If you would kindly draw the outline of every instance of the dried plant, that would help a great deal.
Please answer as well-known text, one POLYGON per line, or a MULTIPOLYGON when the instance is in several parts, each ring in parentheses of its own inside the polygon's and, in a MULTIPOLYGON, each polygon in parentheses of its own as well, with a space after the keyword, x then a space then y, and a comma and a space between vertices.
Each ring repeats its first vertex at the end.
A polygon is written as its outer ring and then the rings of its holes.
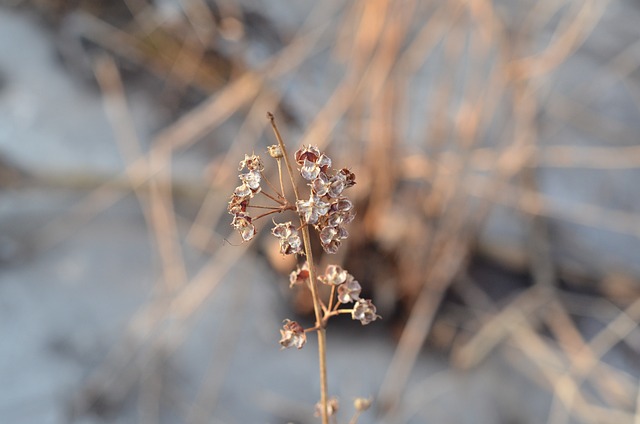
MULTIPOLYGON (((329 319, 340 314, 350 314, 353 320, 358 320, 364 326, 378 319, 376 308, 370 299, 360 299, 361 285, 349 272, 338 265, 328 265, 322 275, 317 274, 311 246, 310 228, 314 229, 325 252, 334 255, 348 235, 345 225, 351 222, 355 215, 353 204, 343 192, 355 184, 355 175, 347 167, 332 171, 332 160, 315 145, 302 146, 293 156, 299 174, 305 181, 310 190, 308 199, 303 198, 294 176, 294 168, 272 114, 267 114, 279 144, 269 146, 268 153, 278 164, 279 188, 271 183, 265 174, 263 161, 257 154, 245 155, 239 166, 241 184, 235 188, 228 205, 228 211, 233 217, 231 225, 238 231, 243 241, 249 241, 257 235, 254 222, 261 218, 294 210, 299 215, 299 226, 294 225, 291 221, 275 223, 270 233, 279 240, 281 254, 303 256, 307 259, 290 274, 290 287, 302 285, 308 288, 313 302, 315 318, 315 326, 306 329, 296 321, 285 319, 281 334, 280 344, 284 348, 295 347, 300 350, 305 344, 308 332, 316 332, 318 337, 321 396, 316 408, 316 415, 321 417, 324 424, 335 418, 339 403, 337 398, 328 396, 326 357, 326 329, 329 319), (283 160, 296 201, 287 200, 282 168, 283 160), (330 295, 326 303, 319 294, 318 282, 330 287, 330 295), (267 201, 276 205, 257 205, 252 202, 260 195, 267 201), (251 209, 265 210, 257 216, 251 216, 251 209)), ((356 412, 350 422, 355 424, 360 413, 369 407, 370 401, 358 398, 355 403, 356 412)))

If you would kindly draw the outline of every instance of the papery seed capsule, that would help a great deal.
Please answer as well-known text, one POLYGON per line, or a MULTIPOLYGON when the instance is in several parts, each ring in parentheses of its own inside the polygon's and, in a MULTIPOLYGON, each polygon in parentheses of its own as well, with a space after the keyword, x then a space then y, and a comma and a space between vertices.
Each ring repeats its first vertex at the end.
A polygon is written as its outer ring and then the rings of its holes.
POLYGON ((272 145, 268 146, 268 152, 271 157, 275 159, 279 159, 283 157, 283 153, 281 147, 278 145, 272 145))

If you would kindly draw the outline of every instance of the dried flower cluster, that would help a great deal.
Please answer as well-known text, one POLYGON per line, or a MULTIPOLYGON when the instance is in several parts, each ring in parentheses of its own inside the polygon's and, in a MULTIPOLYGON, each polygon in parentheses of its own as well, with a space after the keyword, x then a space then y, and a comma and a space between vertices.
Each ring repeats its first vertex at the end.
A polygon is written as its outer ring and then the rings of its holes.
POLYGON ((299 170, 302 177, 308 181, 311 189, 309 199, 297 201, 296 206, 298 212, 305 223, 313 226, 317 229, 323 249, 328 253, 336 253, 342 241, 348 237, 348 231, 343 227, 354 219, 353 203, 342 192, 355 184, 355 175, 345 167, 332 174, 328 173, 332 163, 331 159, 323 153, 315 146, 304 146, 294 154, 296 163, 300 166, 299 170))
MULTIPOLYGON (((376 313, 376 308, 370 300, 360 298, 361 287, 358 281, 349 273, 337 265, 328 265, 324 274, 317 277, 318 281, 323 284, 333 288, 332 293, 336 294, 336 302, 334 308, 325 315, 326 319, 339 313, 350 313, 353 320, 359 320, 363 326, 375 321, 379 317, 376 313), (354 309, 336 309, 342 304, 354 303, 355 301, 354 309)), ((310 285, 310 280, 309 265, 305 262, 302 266, 298 266, 297 269, 290 274, 290 288, 301 284, 310 285)))
MULTIPOLYGON (((287 156, 286 148, 275 125, 273 115, 268 115, 279 143, 268 148, 268 155, 277 161, 280 190, 276 189, 263 174, 264 166, 260 157, 254 154, 248 155, 240 162, 239 171, 246 171, 239 175, 241 184, 234 191, 228 204, 228 211, 233 217, 231 225, 238 230, 243 241, 250 241, 256 234, 254 222, 267 215, 295 211, 301 220, 299 228, 290 221, 274 224, 270 233, 278 239, 281 254, 306 256, 307 260, 290 274, 289 283, 292 288, 297 286, 308 288, 313 300, 316 322, 314 327, 306 329, 296 321, 286 319, 280 332, 281 338, 279 342, 283 349, 293 347, 300 349, 305 345, 308 331, 317 332, 321 369, 325 369, 324 332, 329 319, 340 314, 350 314, 352 319, 366 325, 377 319, 376 308, 370 300, 360 298, 362 288, 354 277, 338 265, 328 265, 323 275, 317 276, 312 256, 309 227, 315 229, 324 251, 328 253, 336 253, 341 244, 349 235, 344 226, 354 219, 353 203, 344 195, 344 191, 355 184, 355 176, 347 167, 331 172, 332 160, 315 146, 304 146, 294 153, 293 162, 309 188, 309 199, 300 199, 293 174, 294 167, 287 156), (295 202, 290 202, 285 196, 282 169, 283 159, 296 195, 295 202), (328 286, 332 292, 326 304, 319 295, 318 284, 328 286), (258 194, 276 204, 272 206, 252 204, 258 194), (257 216, 250 216, 249 209, 262 209, 267 211, 257 216), (269 193, 269 188, 276 192, 269 193), (261 186, 263 180, 267 185, 261 186)), ((326 373, 321 372, 321 400, 316 409, 317 415, 323 417, 323 423, 328 423, 328 417, 333 416, 338 409, 338 399, 328 397, 326 389, 326 373)), ((358 413, 369 407, 362 402, 356 409, 358 413)))
POLYGON ((281 336, 280 344, 285 348, 294 346, 298 349, 302 348, 306 342, 306 334, 302 326, 296 322, 285 318, 283 329, 279 331, 281 332, 281 336))
POLYGON ((245 159, 241 161, 238 170, 242 171, 246 167, 247 172, 239 175, 242 184, 235 188, 234 192, 228 204, 228 212, 234 216, 231 224, 240 234, 243 241, 249 241, 255 236, 256 232, 254 224, 252 222, 253 218, 247 212, 251 199, 257 194, 261 192, 261 178, 264 167, 259 156, 254 154, 250 156, 245 154, 245 159))

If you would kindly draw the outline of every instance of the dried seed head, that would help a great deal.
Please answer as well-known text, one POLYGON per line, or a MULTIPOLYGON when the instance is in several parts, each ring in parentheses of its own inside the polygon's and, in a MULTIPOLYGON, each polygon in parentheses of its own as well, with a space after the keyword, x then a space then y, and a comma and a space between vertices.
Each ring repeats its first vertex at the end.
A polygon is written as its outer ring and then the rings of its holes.
POLYGON ((289 277, 290 285, 290 289, 297 285, 302 285, 300 284, 308 285, 310 281, 309 279, 310 275, 309 267, 306 260, 302 266, 297 266, 295 271, 291 272, 289 277))
POLYGON ((348 233, 346 229, 340 226, 326 226, 321 229, 319 235, 320 240, 323 248, 326 253, 333 254, 337 253, 337 251, 342 241, 348 237, 348 233))
POLYGON ((234 217, 231 224, 233 228, 239 231, 243 241, 248 241, 255 237, 256 231, 255 227, 252 223, 252 219, 247 211, 250 201, 255 195, 261 191, 261 173, 263 166, 260 157, 256 155, 245 155, 245 159, 240 162, 239 170, 246 168, 247 172, 238 176, 242 184, 235 188, 234 192, 228 204, 228 212, 234 217))
POLYGON ((317 223, 320 217, 328 213, 330 206, 330 204, 318 197, 313 195, 313 192, 308 200, 300 200, 296 202, 296 208, 298 213, 306 224, 313 225, 317 223))
POLYGON ((313 192, 316 196, 322 196, 326 195, 329 191, 331 187, 331 182, 327 176, 324 172, 320 172, 317 178, 314 179, 310 185, 313 192))
POLYGON ((376 313, 376 308, 370 300, 366 299, 359 299, 354 306, 352 313, 352 319, 360 321, 362 325, 366 325, 374 321, 379 317, 376 313))
POLYGON ((344 304, 359 300, 359 296, 361 291, 361 287, 358 281, 354 279, 354 277, 349 274, 347 280, 342 284, 338 286, 338 300, 344 304))
POLYGON ((278 238, 280 243, 280 251, 282 255, 297 254, 303 254, 302 248, 303 246, 302 240, 296 227, 290 222, 275 224, 272 230, 272 234, 278 238))
POLYGON ((243 241, 249 241, 255 236, 256 232, 255 227, 252 223, 252 218, 249 216, 241 212, 235 214, 231 224, 233 228, 239 231, 243 241))
POLYGON ((300 170, 301 176, 305 179, 309 181, 313 180, 318 176, 321 171, 321 169, 316 162, 312 162, 306 159, 305 159, 300 170))
POLYGON ((250 171, 256 171, 261 172, 264 168, 264 167, 260 157, 257 155, 253 154, 250 156, 245 154, 245 159, 240 162, 238 170, 242 170, 246 167, 250 171))
POLYGON ((348 280, 349 275, 348 272, 337 265, 328 265, 325 271, 324 275, 317 277, 324 284, 329 285, 333 285, 338 286, 348 280))
POLYGON ((253 191, 254 194, 260 191, 261 173, 256 170, 252 170, 244 174, 239 175, 240 180, 253 191))
POLYGON ((239 196, 234 194, 231 198, 228 204, 228 212, 235 215, 241 212, 245 212, 249 202, 248 198, 239 196))
POLYGON ((345 184, 345 188, 347 188, 351 187, 356 184, 355 179, 355 174, 348 169, 343 167, 340 171, 336 174, 342 177, 340 178, 344 178, 345 184))
POLYGON ((321 154, 319 148, 316 146, 311 145, 309 146, 302 146, 299 150, 295 152, 295 160, 298 165, 303 165, 305 160, 309 161, 315 164, 318 160, 321 154))
POLYGON ((283 348, 288 348, 294 346, 298 349, 302 348, 306 342, 306 334, 302 326, 298 323, 285 318, 284 322, 283 329, 280 330, 281 334, 281 338, 279 342, 283 348))
POLYGON ((318 159, 316 163, 321 168, 323 172, 327 172, 328 168, 330 168, 332 164, 332 160, 327 156, 323 153, 318 159))
POLYGON ((359 412, 363 412, 369 409, 372 403, 372 399, 370 398, 359 398, 361 397, 354 399, 354 405, 355 409, 359 412))
POLYGON ((339 173, 329 180, 329 185, 327 191, 328 195, 332 198, 336 198, 341 195, 341 194, 346 187, 345 180, 339 173))
MULTIPOLYGON (((337 412, 339 408, 339 401, 337 397, 333 396, 327 400, 327 413, 329 417, 334 416, 337 412)), ((315 406, 315 417, 322 417, 322 403, 318 402, 315 406)))
POLYGON ((317 146, 304 146, 295 153, 296 163, 301 166, 300 171, 303 178, 309 181, 316 179, 321 171, 326 173, 332 162, 330 158, 321 152, 317 146))
POLYGON ((279 159, 283 157, 283 153, 281 147, 278 145, 271 145, 267 148, 270 156, 275 159, 279 159))

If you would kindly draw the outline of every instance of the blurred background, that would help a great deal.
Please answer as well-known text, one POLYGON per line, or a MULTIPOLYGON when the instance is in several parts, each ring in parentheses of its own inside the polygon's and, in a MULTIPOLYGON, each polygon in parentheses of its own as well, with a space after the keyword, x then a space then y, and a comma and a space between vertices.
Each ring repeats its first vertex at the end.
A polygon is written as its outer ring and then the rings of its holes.
POLYGON ((0 355, 0 423, 311 423, 319 391, 315 338, 302 350, 280 350, 278 331, 285 317, 313 325, 308 298, 287 287, 294 262, 279 255, 265 222, 258 222, 258 238, 244 245, 231 227, 226 204, 237 183, 238 163, 247 152, 266 156, 266 146, 274 143, 265 114, 273 111, 291 151, 301 144, 317 144, 331 156, 336 167, 350 167, 358 181, 351 194, 358 216, 349 226, 350 237, 337 255, 320 257, 319 264, 340 263, 359 281, 384 318, 364 328, 347 317, 332 320, 328 330, 329 392, 341 400, 338 422, 349 422, 356 396, 375 400, 359 423, 640 423, 640 26, 640 3, 631 0, 451 1, 383 0, 327 1, 171 0, 5 0, 0 3, 0 355))

